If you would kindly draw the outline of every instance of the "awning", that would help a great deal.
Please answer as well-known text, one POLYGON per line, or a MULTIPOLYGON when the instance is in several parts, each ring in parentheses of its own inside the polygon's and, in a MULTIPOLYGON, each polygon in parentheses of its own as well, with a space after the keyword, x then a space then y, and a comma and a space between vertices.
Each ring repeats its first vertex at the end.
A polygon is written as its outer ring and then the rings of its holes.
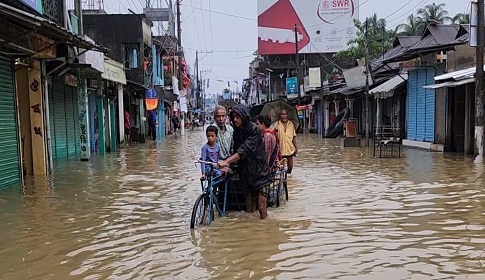
POLYGON ((435 89, 447 87, 457 87, 466 84, 475 82, 475 78, 467 78, 469 79, 465 79, 457 81, 453 81, 436 84, 431 85, 423 86, 423 88, 430 89, 435 89))
POLYGON ((323 95, 330 95, 341 94, 347 96, 348 96, 363 92, 365 90, 362 88, 354 89, 350 89, 347 87, 343 87, 331 91, 323 95))
POLYGON ((46 18, 34 15, 5 4, 0 2, 0 18, 8 21, 8 22, 26 30, 30 30, 51 39, 77 47, 89 50, 96 50, 102 52, 108 52, 108 49, 101 45, 96 43, 92 43, 72 32, 60 26, 56 23, 46 18))
POLYGON ((401 74, 395 76, 389 80, 378 86, 370 90, 369 93, 372 94, 376 95, 377 98, 383 98, 392 97, 394 93, 394 90, 401 86, 402 85, 406 82, 408 78, 408 74, 401 74))
MULTIPOLYGON (((452 72, 440 75, 435 77, 435 81, 439 81, 451 79, 458 80, 460 80, 474 77, 476 71, 476 67, 472 67, 466 69, 452 72)), ((484 71, 485 69, 485 64, 484 66, 484 71)))
POLYGON ((123 64, 113 60, 106 57, 105 56, 104 65, 104 71, 102 74, 102 78, 110 81, 125 85, 127 84, 126 75, 123 65, 123 64))

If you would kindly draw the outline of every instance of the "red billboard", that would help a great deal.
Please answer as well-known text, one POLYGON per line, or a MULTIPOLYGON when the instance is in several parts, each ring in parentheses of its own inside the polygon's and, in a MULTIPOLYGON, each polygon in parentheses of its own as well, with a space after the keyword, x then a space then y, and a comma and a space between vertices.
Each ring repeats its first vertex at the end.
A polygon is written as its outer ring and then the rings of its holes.
POLYGON ((258 54, 262 55, 271 54, 293 54, 296 52, 295 35, 295 23, 296 27, 299 53, 329 53, 341 51, 347 48, 347 42, 356 36, 353 20, 358 17, 358 0, 258 0, 258 54))

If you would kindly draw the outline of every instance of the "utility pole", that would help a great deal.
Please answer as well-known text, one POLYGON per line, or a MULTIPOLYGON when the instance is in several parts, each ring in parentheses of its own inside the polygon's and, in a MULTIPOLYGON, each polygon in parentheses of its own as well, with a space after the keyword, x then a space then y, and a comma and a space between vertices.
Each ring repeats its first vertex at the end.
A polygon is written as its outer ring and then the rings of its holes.
POLYGON ((298 28, 296 22, 294 25, 295 46, 295 60, 296 66, 297 84, 298 104, 299 105, 301 105, 301 99, 300 80, 301 82, 300 75, 300 70, 299 53, 298 34, 298 28))
POLYGON ((200 91, 199 74, 199 66, 198 51, 196 51, 195 69, 196 75, 196 107, 200 109, 200 91))
POLYGON ((484 108, 485 95, 484 88, 484 61, 484 50, 485 36, 484 32, 485 28, 484 15, 484 0, 478 0, 477 7, 477 26, 478 24, 476 55, 476 73, 475 77, 476 83, 475 106, 476 110, 475 121, 475 133, 476 153, 475 163, 479 164, 483 164, 484 156, 484 125, 485 127, 484 108))
POLYGON ((366 73, 365 94, 365 120, 366 118, 365 128, 366 146, 369 147, 370 145, 370 119, 369 106, 370 108, 369 99, 369 76, 370 72, 369 61, 368 29, 368 18, 366 18, 365 29, 365 61, 366 73))
MULTIPOLYGON (((181 31, 181 15, 180 4, 181 0, 177 0, 176 2, 177 14, 177 30, 178 62, 178 73, 177 78, 178 76, 179 93, 183 90, 182 73, 182 66, 183 52, 182 48, 181 31)), ((180 111, 181 135, 185 135, 185 114, 181 109, 180 111)))

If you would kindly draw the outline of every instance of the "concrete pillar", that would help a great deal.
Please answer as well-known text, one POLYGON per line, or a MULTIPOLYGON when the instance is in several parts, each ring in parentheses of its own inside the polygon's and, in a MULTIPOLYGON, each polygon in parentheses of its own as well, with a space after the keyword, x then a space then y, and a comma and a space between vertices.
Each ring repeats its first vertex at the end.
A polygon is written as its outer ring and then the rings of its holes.
POLYGON ((402 96, 400 95, 398 95, 397 98, 396 106, 397 108, 396 112, 397 116, 397 123, 396 125, 400 135, 402 134, 403 128, 401 122, 402 122, 401 115, 401 100, 402 96))
POLYGON ((109 100, 109 111, 110 135, 111 145, 110 143, 112 153, 116 152, 117 145, 116 140, 116 120, 115 116, 116 112, 115 107, 115 101, 116 100, 113 99, 109 100))
POLYGON ((352 98, 346 98, 346 104, 348 109, 349 107, 350 113, 350 118, 353 118, 353 109, 354 99, 352 98))
POLYGON ((79 124, 80 135, 81 153, 81 161, 88 161, 90 158, 90 139, 88 105, 88 99, 86 79, 84 78, 78 77, 78 108, 79 116, 78 114, 79 124))
POLYGON ((34 175, 43 175, 47 174, 46 148, 45 137, 44 138, 45 127, 43 113, 44 112, 43 105, 43 88, 41 82, 41 66, 39 61, 34 60, 31 68, 28 72, 29 93, 30 101, 30 122, 32 134, 32 150, 33 172, 34 175))
POLYGON ((124 144, 125 140, 124 135, 124 108, 123 89, 123 85, 119 84, 117 86, 118 110, 118 121, 119 119, 118 127, 120 136, 119 143, 120 144, 124 144))
POLYGON ((329 118, 330 101, 324 101, 324 108, 323 112, 324 116, 324 126, 322 130, 322 135, 324 135, 325 136, 327 128, 328 128, 330 123, 329 118))
POLYGON ((336 117, 339 113, 340 111, 339 107, 340 109, 340 100, 334 100, 333 103, 334 101, 335 111, 335 115, 336 117))
POLYGON ((466 155, 471 152, 470 144, 471 140, 470 125, 470 121, 471 117, 470 112, 470 94, 468 85, 465 85, 465 115, 464 136, 464 149, 465 155, 466 155))
MULTIPOLYGON (((140 131, 141 138, 145 137, 146 135, 146 115, 144 105, 144 101, 145 100, 141 99, 139 101, 139 111, 140 127, 140 131)), ((141 139, 140 140, 141 142, 141 139)))
POLYGON ((164 104, 163 97, 160 97, 159 102, 157 114, 157 120, 158 124, 156 127, 156 140, 159 141, 160 141, 165 138, 166 133, 165 124, 165 117, 166 119, 165 113, 165 109, 164 104))
POLYGON ((102 96, 98 96, 96 97, 97 109, 98 132, 98 138, 97 142, 99 147, 99 154, 101 155, 105 155, 106 151, 105 138, 105 117, 104 100, 102 96))
POLYGON ((379 132, 381 131, 382 121, 382 111, 381 104, 382 99, 378 98, 376 98, 376 105, 377 103, 376 110, 376 131, 379 132))

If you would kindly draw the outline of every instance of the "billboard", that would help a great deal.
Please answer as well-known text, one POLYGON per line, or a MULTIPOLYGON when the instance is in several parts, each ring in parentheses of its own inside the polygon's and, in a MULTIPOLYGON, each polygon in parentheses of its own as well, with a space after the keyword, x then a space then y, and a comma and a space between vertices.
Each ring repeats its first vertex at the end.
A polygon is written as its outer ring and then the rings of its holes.
POLYGON ((298 82, 297 77, 289 77, 291 78, 286 78, 286 87, 287 95, 294 95, 298 93, 297 89, 298 85, 298 82))
POLYGON ((356 31, 353 20, 358 18, 358 0, 258 0, 258 54, 262 55, 273 54, 293 54, 296 52, 295 35, 295 23, 296 27, 299 53, 332 53, 347 49, 347 41, 356 37, 356 31))

